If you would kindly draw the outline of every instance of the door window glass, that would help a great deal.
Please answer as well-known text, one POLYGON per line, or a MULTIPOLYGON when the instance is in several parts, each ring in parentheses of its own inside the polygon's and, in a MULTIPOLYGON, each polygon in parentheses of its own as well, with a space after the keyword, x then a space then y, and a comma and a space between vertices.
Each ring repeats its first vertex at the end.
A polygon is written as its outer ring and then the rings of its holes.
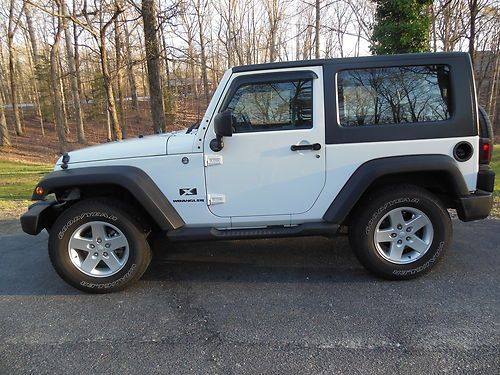
POLYGON ((236 119, 235 133, 248 132, 302 129, 312 128, 313 124, 312 89, 312 80, 296 80, 287 82, 267 82, 243 84, 237 88, 226 109, 230 109, 236 119))

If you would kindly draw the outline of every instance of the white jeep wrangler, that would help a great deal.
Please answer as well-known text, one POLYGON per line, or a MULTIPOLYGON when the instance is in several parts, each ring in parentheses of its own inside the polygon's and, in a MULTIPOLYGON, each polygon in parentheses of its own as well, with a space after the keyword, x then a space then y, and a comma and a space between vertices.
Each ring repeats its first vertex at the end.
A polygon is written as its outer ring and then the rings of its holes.
POLYGON ((141 277, 151 260, 150 242, 153 234, 165 236, 171 241, 198 241, 323 235, 334 236, 341 227, 347 229, 352 247, 360 262, 377 276, 390 279, 408 279, 430 271, 452 242, 452 225, 447 208, 456 208, 460 220, 467 221, 486 218, 491 210, 494 175, 488 164, 491 158, 492 132, 484 112, 478 109, 470 59, 465 53, 399 55, 289 62, 236 67, 226 71, 201 121, 187 130, 96 146, 66 154, 56 164, 55 171, 45 176, 34 190, 33 199, 38 201, 21 218, 23 231, 35 235, 45 228, 49 233, 49 256, 58 274, 72 286, 90 292, 108 292, 122 289, 141 277))

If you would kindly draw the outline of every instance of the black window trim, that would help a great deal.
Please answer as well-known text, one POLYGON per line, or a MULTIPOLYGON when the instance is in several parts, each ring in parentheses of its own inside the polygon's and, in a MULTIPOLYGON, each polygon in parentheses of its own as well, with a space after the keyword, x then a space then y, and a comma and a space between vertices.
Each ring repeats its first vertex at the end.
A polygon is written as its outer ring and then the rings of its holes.
POLYGON ((379 56, 373 58, 336 60, 323 64, 325 109, 325 130, 326 144, 360 143, 392 141, 477 136, 477 127, 473 126, 475 119, 474 112, 475 102, 471 94, 472 92, 471 80, 463 77, 472 77, 472 68, 469 56, 465 54, 437 54, 411 55, 398 55, 396 59, 393 55, 379 56), (448 65, 450 69, 450 87, 454 110, 452 116, 447 120, 436 122, 405 123, 404 126, 386 125, 350 127, 343 127, 339 125, 337 87, 337 72, 348 69, 359 69, 400 66, 407 65, 448 65))
MULTIPOLYGON (((236 92, 242 86, 250 84, 257 84, 290 82, 303 80, 308 81, 313 81, 319 77, 314 71, 308 70, 295 70, 293 71, 270 72, 255 74, 242 75, 233 79, 221 105, 219 108, 218 113, 220 113, 226 110, 229 103, 236 92)), ((271 132, 307 130, 314 128, 314 113, 313 116, 313 122, 312 127, 292 129, 279 129, 238 131, 233 134, 237 134, 271 132)), ((312 85, 312 106, 314 112, 314 85, 312 85)))

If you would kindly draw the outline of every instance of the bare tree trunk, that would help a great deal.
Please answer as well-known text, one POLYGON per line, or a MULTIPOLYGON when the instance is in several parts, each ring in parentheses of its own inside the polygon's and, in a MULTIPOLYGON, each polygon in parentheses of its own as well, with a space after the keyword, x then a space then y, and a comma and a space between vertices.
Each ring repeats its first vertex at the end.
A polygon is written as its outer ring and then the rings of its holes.
POLYGON ((276 31, 274 27, 273 26, 270 33, 269 52, 269 61, 271 62, 275 62, 276 58, 276 45, 275 47, 276 41, 276 31))
POLYGON ((188 56, 191 80, 192 84, 192 93, 193 91, 195 101, 199 100, 198 99, 198 88, 196 80, 195 65, 195 60, 193 44, 193 39, 190 37, 188 37, 188 56))
POLYGON ((106 94, 107 102, 107 110, 109 114, 110 121, 115 140, 122 140, 122 133, 116 107, 115 95, 114 93, 107 54, 106 45, 106 39, 105 30, 101 30, 100 43, 99 49, 100 51, 100 59, 101 69, 103 77, 103 81, 106 94))
POLYGON ((39 91, 38 86, 38 81, 36 71, 36 67, 32 66, 34 65, 32 56, 29 52, 27 57, 28 61, 29 70, 33 79, 33 91, 35 92, 30 94, 30 99, 34 104, 35 113, 39 120, 41 133, 42 137, 45 136, 45 133, 43 117, 41 109, 41 104, 39 91))
MULTIPOLYGON (((200 10, 202 5, 200 0, 197 0, 195 8, 197 15, 200 49, 201 65, 202 73, 202 77, 204 89, 204 97, 206 102, 208 102, 209 96, 208 85, 207 66, 207 62, 205 49, 204 24, 203 15, 204 17, 204 11, 200 10)), ((206 4, 206 2, 203 3, 206 4)))
POLYGON ((450 40, 450 27, 451 21, 449 6, 445 5, 443 9, 442 8, 443 18, 443 30, 442 34, 443 51, 449 51, 450 47, 449 38, 450 40))
POLYGON ((107 141, 109 142, 113 140, 112 129, 111 122, 110 113, 107 109, 106 114, 106 125, 107 125, 106 129, 107 133, 106 132, 107 141))
POLYGON ((158 133, 166 130, 166 117, 164 111, 163 93, 160 79, 159 54, 159 46, 157 33, 156 12, 154 0, 142 0, 142 15, 143 19, 146 57, 148 76, 150 103, 150 107, 154 131, 158 133))
POLYGON ((130 91, 132 105, 132 109, 136 111, 138 108, 138 100, 136 79, 135 78, 133 68, 134 66, 132 56, 130 41, 130 35, 129 31, 127 27, 127 23, 124 24, 125 32, 125 45, 127 64, 126 63, 127 69, 127 75, 130 91))
POLYGON ((470 27, 469 42, 468 51, 470 55, 472 62, 474 62, 475 56, 476 29, 476 24, 478 12, 478 0, 469 0, 470 22, 470 27))
POLYGON ((280 6, 279 0, 271 0, 265 3, 267 16, 267 20, 269 24, 268 46, 269 54, 269 61, 273 63, 276 59, 277 50, 276 52, 276 42, 277 36, 280 20, 281 15, 280 6))
POLYGON ((495 128, 495 132, 500 125, 494 125, 498 123, 497 122, 497 104, 498 106, 497 100, 499 93, 498 85, 498 81, 500 73, 500 58, 497 54, 494 58, 495 59, 494 63, 493 72, 491 75, 491 87, 487 105, 487 110, 490 116, 490 120, 495 128))
POLYGON ((160 28, 161 40, 162 46, 164 53, 165 68, 166 84, 167 88, 170 90, 171 81, 170 72, 169 60, 168 53, 168 47, 165 39, 165 35, 163 29, 164 28, 160 28))
POLYGON ((320 0, 316 0, 315 5, 315 10, 316 14, 315 21, 315 58, 318 59, 320 58, 320 0))
POLYGON ((73 114, 76 122, 77 138, 78 143, 82 144, 86 143, 83 119, 83 115, 81 107, 81 103, 76 72, 75 61, 71 44, 71 40, 72 40, 66 19, 68 12, 67 6, 64 0, 62 0, 62 9, 63 15, 62 19, 65 37, 66 55, 68 66, 70 83, 73 114))
POLYGON ((15 51, 13 43, 14 35, 18 25, 19 19, 16 19, 15 10, 15 0, 10 0, 9 19, 8 23, 7 40, 9 59, 10 86, 12 111, 13 109, 15 130, 17 135, 24 135, 23 126, 21 119, 19 107, 18 89, 16 76, 15 65, 15 51))
POLYGON ((147 65, 145 61, 142 63, 141 64, 141 73, 140 78, 141 76, 140 82, 142 87, 142 91, 144 96, 148 96, 149 95, 148 88, 145 77, 147 77, 147 65))
POLYGON ((226 35, 227 45, 226 43, 227 57, 227 63, 228 63, 227 67, 230 68, 233 64, 233 51, 234 45, 233 47, 234 35, 234 29, 232 25, 232 21, 234 16, 236 4, 236 0, 228 0, 227 5, 227 10, 226 29, 227 27, 226 35))
POLYGON ((436 26, 436 22, 437 22, 435 9, 434 4, 430 4, 431 18, 431 23, 432 21, 431 28, 431 34, 432 40, 433 52, 437 52, 437 45, 436 26))
MULTIPOLYGON (((80 65, 79 38, 79 34, 77 24, 73 21, 73 36, 74 58, 75 68, 78 90, 79 96, 81 101, 83 94, 83 89, 81 77, 80 65)), ((77 2, 73 0, 73 15, 75 15, 77 11, 77 2)))
POLYGON ((0 93, 0 147, 6 147, 11 145, 9 132, 7 126, 7 125, 4 108, 4 103, 2 99, 2 95, 0 93))
MULTIPOLYGON (((5 60, 4 58, 2 49, 0 47, 0 82, 6 82, 8 81, 7 77, 8 77, 7 73, 7 68, 4 64, 5 60)), ((4 84, 5 85, 0 85, 0 95, 3 98, 4 106, 7 101, 10 89, 10 85, 4 84)))
POLYGON ((115 44, 115 57, 116 73, 115 77, 116 85, 116 89, 118 96, 118 111, 122 128, 122 132, 123 138, 126 138, 126 131, 127 133, 126 123, 124 117, 124 113, 123 100, 124 100, 122 83, 123 79, 122 68, 122 58, 121 53, 122 47, 122 43, 120 35, 120 29, 118 17, 114 20, 115 44))
POLYGON ((299 60, 300 58, 300 23, 297 23, 296 28, 296 34, 295 38, 296 46, 295 45, 296 51, 295 56, 295 60, 299 60))
POLYGON ((25 12, 27 28, 31 46, 32 58, 33 59, 29 59, 30 65, 30 69, 34 77, 33 85, 35 93, 35 109, 36 113, 39 118, 41 132, 42 136, 45 136, 45 133, 43 117, 41 109, 41 103, 39 90, 38 85, 39 78, 38 75, 40 68, 39 56, 37 40, 34 29, 33 24, 30 5, 28 3, 25 7, 25 12))
POLYGON ((33 25, 33 21, 31 13, 31 7, 28 3, 25 8, 25 13, 26 19, 27 29, 29 36, 32 49, 33 59, 35 66, 39 64, 38 44, 35 32, 33 25))
MULTIPOLYGON (((64 124, 64 116, 63 105, 59 73, 59 51, 61 36, 63 29, 62 20, 58 16, 57 23, 57 31, 50 52, 50 78, 53 98, 54 106, 54 111, 56 131, 60 146, 60 150, 63 154, 66 150, 66 134, 64 124)), ((57 4, 60 12, 61 10, 61 3, 57 2, 57 4)))
POLYGON ((59 68, 58 75, 60 78, 59 80, 62 104, 64 127, 66 134, 69 135, 70 131, 68 119, 67 98, 67 92, 65 91, 64 76, 64 71, 61 58, 60 53, 58 53, 58 62, 59 68))
POLYGON ((307 28, 306 32, 306 36, 303 52, 303 59, 309 59, 311 58, 312 48, 312 26, 308 25, 307 28))

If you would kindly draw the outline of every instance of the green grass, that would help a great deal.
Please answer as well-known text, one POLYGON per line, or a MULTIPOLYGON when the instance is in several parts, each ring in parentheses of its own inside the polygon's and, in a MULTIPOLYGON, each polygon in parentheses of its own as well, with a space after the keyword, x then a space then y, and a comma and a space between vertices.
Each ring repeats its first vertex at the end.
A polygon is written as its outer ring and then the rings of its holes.
POLYGON ((53 169, 52 165, 44 164, 25 164, 20 162, 0 161, 0 204, 2 201, 23 200, 29 200, 37 183, 43 176, 45 174, 53 169))
POLYGON ((28 205, 32 203, 31 198, 32 193, 38 182, 44 175, 53 169, 52 165, 46 164, 28 164, 20 162, 0 161, 0 219, 16 219, 21 213, 25 211, 28 205))

